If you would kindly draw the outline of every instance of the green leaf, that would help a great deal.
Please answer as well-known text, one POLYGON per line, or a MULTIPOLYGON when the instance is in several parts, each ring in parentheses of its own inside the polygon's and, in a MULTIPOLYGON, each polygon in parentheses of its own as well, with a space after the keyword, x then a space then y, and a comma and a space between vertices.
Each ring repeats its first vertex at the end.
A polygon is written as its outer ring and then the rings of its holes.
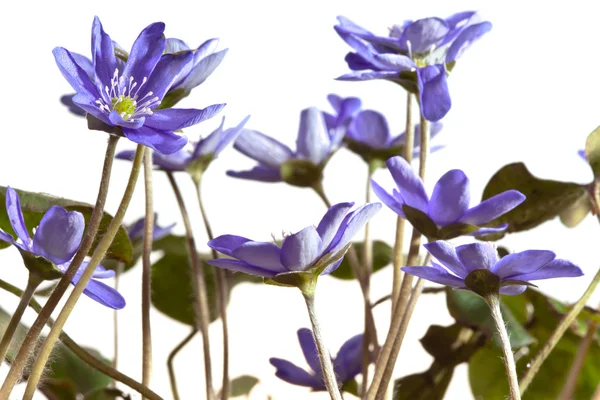
POLYGON ((359 387, 358 382, 354 379, 344 382, 341 388, 341 391, 344 392, 351 394, 357 397, 359 397, 359 387))
MULTIPOLYGON (((484 226, 495 227, 507 222, 508 226, 505 232, 510 233, 524 231, 535 227, 546 221, 554 218, 568 209, 586 193, 586 188, 582 185, 574 183, 540 179, 532 175, 523 163, 513 163, 503 167, 491 178, 483 192, 482 201, 505 191, 513 189, 519 191, 526 196, 526 200, 514 209, 484 226)), ((502 237, 504 233, 488 235, 486 240, 496 240, 502 237)))
POLYGON ((438 237, 438 228, 436 224, 430 219, 428 215, 423 212, 422 211, 404 204, 403 203, 402 209, 407 219, 414 228, 419 232, 428 238, 433 239, 438 237))
MULTIPOLYGON (((69 211, 77 211, 83 214, 86 225, 88 224, 94 207, 88 204, 45 194, 24 191, 15 189, 19 196, 25 223, 32 235, 33 228, 37 227, 46 211, 55 205, 61 206, 69 211)), ((122 225, 118 231, 106 255, 109 258, 127 262, 131 259, 132 253, 132 246, 125 229, 122 225)), ((0 228, 15 237, 14 233, 4 206, 5 200, 6 187, 0 185, 0 228)), ((95 249, 100 239, 106 231, 109 225, 112 220, 112 216, 105 212, 101 221, 98 233, 88 254, 91 255, 95 249)), ((0 242, 0 249, 10 246, 4 242, 0 242)))
POLYGON ((577 226, 590 212, 592 210, 592 206, 590 202, 588 194, 584 192, 580 198, 576 200, 568 207, 559 214, 560 221, 566 226, 570 228, 577 226))
MULTIPOLYGON (((490 337, 493 337, 495 342, 499 346, 495 325, 488 306, 484 300, 476 294, 465 290, 454 290, 447 287, 446 296, 448 309, 452 317, 459 323, 465 326, 480 330, 490 337)), ((531 335, 526 330, 513 314, 510 309, 501 302, 501 308, 503 317, 507 325, 512 348, 517 349, 534 342, 535 338, 531 335)), ((500 296, 503 299, 507 296, 500 296)))
POLYGON ((591 168, 593 173, 596 178, 600 177, 600 126, 593 131, 588 135, 586 142, 585 151, 585 155, 591 168))
POLYGON ((428 371, 421 373, 409 375, 396 380, 394 384, 394 388, 392 400, 443 400, 455 368, 442 368, 436 371, 428 371))
MULTIPOLYGON (((379 271, 391 263, 393 258, 393 249, 386 243, 382 241, 376 240, 373 243, 373 272, 379 271)), ((346 256, 338 268, 330 274, 330 275, 339 279, 348 280, 355 279, 355 277, 350 264, 348 256, 346 256)), ((353 242, 352 246, 360 257, 363 251, 363 242, 353 242)))
MULTIPOLYGON (((238 377, 237 377, 230 381, 230 389, 231 387, 230 397, 235 397, 248 396, 254 387, 259 383, 259 379, 255 377, 248 375, 243 375, 238 377)), ((221 390, 217 397, 221 398, 221 390)))

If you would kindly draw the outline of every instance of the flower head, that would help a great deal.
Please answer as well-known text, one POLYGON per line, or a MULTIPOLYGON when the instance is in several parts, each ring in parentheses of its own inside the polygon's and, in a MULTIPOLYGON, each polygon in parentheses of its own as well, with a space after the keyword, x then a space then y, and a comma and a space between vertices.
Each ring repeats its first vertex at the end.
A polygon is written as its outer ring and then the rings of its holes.
POLYGON ((419 94, 422 113, 428 120, 438 121, 450 110, 451 102, 446 80, 447 64, 454 61, 476 40, 491 29, 491 22, 478 22, 476 13, 468 11, 455 14, 446 19, 433 17, 412 21, 407 21, 403 24, 394 26, 390 31, 389 36, 378 36, 361 27, 344 17, 338 17, 339 22, 335 29, 342 39, 355 50, 345 57, 349 67, 353 72, 341 76, 337 79, 356 81, 376 79, 387 79, 400 83, 408 89, 419 94), (416 72, 416 76, 410 75, 416 72))
POLYGON ((386 164, 398 188, 389 193, 372 179, 373 190, 380 200, 401 217, 409 219, 413 225, 418 225, 422 228, 421 233, 432 239, 450 239, 464 233, 477 236, 503 231, 507 228, 507 224, 494 228, 477 228, 481 225, 491 221, 516 207, 525 200, 525 195, 515 190, 508 190, 481 202, 478 206, 470 208, 470 195, 469 180, 463 171, 457 169, 449 171, 440 178, 434 188, 431 198, 427 195, 422 181, 409 164, 401 157, 397 156, 389 159, 386 164))
POLYGON ((438 241, 424 245, 432 256, 438 260, 441 265, 433 261, 431 266, 403 267, 404 272, 447 286, 464 289, 470 289, 478 293, 478 279, 495 280, 501 294, 516 295, 525 291, 529 281, 536 280, 566 277, 576 277, 584 275, 582 270, 571 262, 556 258, 555 252, 544 250, 529 250, 507 255, 499 260, 495 248, 489 243, 485 242, 463 245, 455 247, 447 241, 438 241))
POLYGON ((284 279, 291 274, 307 272, 321 274, 327 274, 335 270, 340 264, 352 238, 381 207, 381 203, 369 203, 351 211, 353 203, 340 203, 331 207, 326 213, 317 227, 309 226, 296 233, 286 236, 280 246, 276 244, 267 242, 257 242, 243 237, 232 235, 222 235, 208 242, 209 247, 232 258, 224 258, 206 261, 212 265, 218 267, 274 279, 280 277, 284 279))
POLYGON ((168 91, 181 77, 182 72, 186 72, 194 61, 194 55, 190 52, 163 55, 166 43, 163 33, 165 27, 164 23, 153 23, 143 30, 134 43, 126 62, 115 56, 115 46, 111 38, 103 30, 100 20, 96 17, 92 29, 92 61, 58 46, 53 51, 56 62, 61 72, 76 92, 72 102, 95 118, 90 124, 95 127, 101 125, 113 133, 122 134, 134 142, 148 146, 164 154, 170 154, 182 148, 188 139, 173 132, 196 124, 215 115, 223 108, 224 104, 212 105, 202 110, 192 109, 160 109, 163 98, 168 91))
MULTIPOLYGON (((144 229, 145 217, 142 217, 129 226, 127 230, 128 236, 131 241, 136 241, 142 239, 144 234, 144 229)), ((156 241, 170 234, 173 228, 177 224, 173 223, 164 227, 159 226, 157 221, 158 217, 158 213, 154 213, 153 240, 156 241)))
POLYGON ((294 153, 289 147, 274 139, 255 130, 245 129, 234 143, 234 148, 249 157, 257 161, 259 165, 248 171, 227 171, 227 175, 238 178, 256 180, 266 182, 279 182, 283 181, 296 186, 312 186, 321 180, 323 167, 336 146, 328 132, 327 126, 322 112, 314 107, 301 111, 298 137, 296 143, 298 148, 294 153))
MULTIPOLYGON (((41 257, 51 263, 61 272, 65 272, 79 247, 83 236, 85 222, 82 213, 75 211, 69 212, 60 206, 52 206, 44 215, 35 231, 33 238, 30 237, 29 232, 25 224, 18 194, 11 187, 7 187, 6 194, 6 210, 12 227, 17 237, 17 241, 9 234, 0 230, 0 239, 17 247, 25 259, 30 255, 41 257)), ((84 290, 84 294, 103 305, 115 309, 122 309, 125 305, 125 300, 115 289, 96 280, 113 277, 115 272, 98 265, 91 279, 84 290)), ((71 282, 76 285, 88 264, 84 261, 71 282)))
MULTIPOLYGON (((285 381, 292 384, 311 388, 315 391, 325 391, 326 387, 323 381, 318 352, 311 330, 306 328, 302 328, 297 331, 298 338, 302 351, 311 370, 307 371, 286 360, 277 358, 270 358, 269 361, 276 369, 276 376, 285 381)), ((349 339, 342 345, 333 361, 334 369, 338 382, 342 386, 346 383, 352 380, 361 372, 363 335, 359 334, 349 339)))
POLYGON ((356 115, 361 109, 362 103, 360 99, 356 97, 351 97, 343 98, 334 94, 330 94, 327 98, 334 110, 334 114, 323 112, 326 124, 330 134, 331 140, 335 147, 339 147, 348 127, 351 123, 356 115))

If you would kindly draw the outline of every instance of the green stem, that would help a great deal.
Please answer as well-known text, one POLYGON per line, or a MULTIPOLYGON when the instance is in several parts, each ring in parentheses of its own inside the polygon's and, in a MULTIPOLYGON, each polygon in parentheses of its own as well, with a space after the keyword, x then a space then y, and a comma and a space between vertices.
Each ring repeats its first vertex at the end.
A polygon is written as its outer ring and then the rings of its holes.
POLYGON ((134 191, 138 176, 140 171, 144 153, 144 146, 138 145, 128 183, 119 207, 108 228, 95 250, 88 264, 78 282, 67 300, 56 321, 38 354, 29 377, 23 400, 31 400, 44 370, 46 363, 63 327, 92 276, 97 266, 102 260, 110 246, 120 227, 134 191))
MULTIPOLYGON (((113 379, 126 385, 151 400, 164 400, 158 395, 145 386, 94 357, 70 338, 70 336, 63 331, 60 332, 60 341, 80 359, 91 367, 113 379)), ((19 297, 23 297, 23 291, 7 282, 0 280, 0 288, 19 297)), ((43 308, 33 297, 28 304, 33 310, 39 314, 43 308)), ((50 317, 45 324, 51 328, 54 324, 54 320, 50 317)))
POLYGON ((600 269, 599 269, 587 289, 581 297, 571 308, 568 313, 564 316, 547 341, 530 363, 529 368, 520 380, 520 390, 522 395, 525 392, 543 363, 559 341, 584 307, 600 281, 600 269))
POLYGON ((215 395, 212 380, 212 371, 211 356, 209 334, 209 318, 208 299, 202 266, 197 252, 195 240, 189 216, 183 197, 175 179, 171 172, 166 172, 169 181, 171 185, 179 207, 186 232, 186 240, 189 259, 192 270, 192 284, 195 297, 194 305, 196 329, 202 334, 203 344, 206 390, 206 400, 215 400, 215 395))
MULTIPOLYGON (((113 356, 112 367, 116 369, 118 364, 119 346, 119 337, 118 333, 119 329, 118 318, 118 310, 113 310, 113 356)), ((114 287, 117 292, 119 288, 120 277, 123 272, 124 268, 124 264, 122 262, 118 262, 115 270, 114 283, 114 287)))
POLYGON ((19 379, 28 361, 29 356, 36 345, 40 333, 64 294, 69 287, 71 282, 83 260, 90 250, 97 233, 104 211, 104 206, 108 191, 114 155, 119 137, 110 135, 108 142, 96 203, 83 237, 80 246, 71 263, 43 307, 38 316, 30 328, 15 358, 0 390, 0 398, 8 398, 19 379))
POLYGON ((152 370, 152 341, 150 315, 151 293, 151 260, 150 258, 152 250, 154 218, 152 174, 153 167, 152 156, 152 149, 147 148, 144 157, 145 208, 144 233, 143 238, 142 261, 142 296, 141 300, 142 312, 142 384, 149 387, 150 383, 152 370))
POLYGON ((323 376, 325 384, 332 400, 342 400, 342 396, 338 386, 337 380, 329 352, 324 344, 320 327, 316 314, 314 304, 314 295, 303 293, 312 327, 313 336, 317 347, 318 352, 323 376))
POLYGON ((38 277, 35 273, 29 273, 27 284, 24 292, 22 293, 20 301, 9 322, 8 326, 7 326, 0 342, 0 360, 4 360, 8 351, 14 335, 26 308, 33 296, 36 289, 43 280, 38 277))
MULTIPOLYGON (((228 400, 230 395, 229 362, 229 334, 227 312, 227 304, 229 295, 228 278, 227 271, 216 267, 217 287, 217 301, 222 323, 223 349, 223 362, 222 379, 221 400, 228 400)), ((214 236, 202 198, 201 193, 201 180, 192 178, 196 187, 196 191, 199 207, 203 220, 207 234, 209 240, 213 240, 214 236)), ((213 259, 219 258, 217 251, 211 248, 213 259)))
POLYGON ((195 328, 170 352, 167 361, 167 365, 172 394, 173 396, 173 400, 180 400, 179 392, 177 387, 176 376, 174 369, 174 359, 177 354, 190 342, 197 332, 195 328))
POLYGON ((498 294, 492 294, 494 295, 489 295, 484 298, 490 309, 499 337, 504 357, 503 360, 509 385, 510 397, 511 400, 520 400, 521 396, 514 357, 505 323, 503 319, 500 307, 500 299, 498 294))

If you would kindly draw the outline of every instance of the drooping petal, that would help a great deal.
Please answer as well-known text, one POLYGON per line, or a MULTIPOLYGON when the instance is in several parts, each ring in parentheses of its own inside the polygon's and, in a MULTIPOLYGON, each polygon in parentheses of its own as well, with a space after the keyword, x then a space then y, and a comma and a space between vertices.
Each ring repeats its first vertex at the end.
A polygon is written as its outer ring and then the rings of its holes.
POLYGON ((465 287, 464 281, 461 279, 449 273, 440 266, 433 262, 432 263, 432 267, 426 266, 402 267, 401 269, 406 273, 440 284, 452 287, 460 288, 465 287))
POLYGON ((215 104, 203 109, 185 109, 171 108, 158 110, 154 111, 152 115, 146 117, 145 126, 158 130, 167 131, 176 131, 197 124, 214 116, 224 108, 225 104, 215 104))
POLYGON ((442 65, 432 65, 417 70, 417 74, 419 86, 420 103, 423 115, 428 120, 434 122, 443 118, 451 108, 451 100, 447 84, 445 67, 442 65))
POLYGON ((139 90, 141 94, 152 92, 152 96, 162 100, 165 95, 178 80, 191 68, 191 64, 193 60, 193 55, 190 51, 172 54, 165 54, 159 59, 148 80, 147 86, 139 90))
POLYGON ((536 271, 528 273, 512 276, 510 279, 526 281, 538 280, 555 278, 570 277, 578 277, 584 275, 583 271, 576 265, 566 260, 559 259, 555 259, 536 271))
POLYGON ((384 189, 375 181, 371 180, 372 189, 375 194, 379 199, 381 201, 388 207, 398 215, 403 218, 406 218, 402 206, 404 203, 397 198, 390 194, 384 189))
POLYGON ((315 107, 311 107, 301 111, 299 131, 296 143, 298 155, 309 160, 316 165, 319 165, 329 153, 331 147, 331 143, 326 123, 321 111, 315 107))
POLYGON ((243 131, 235 142, 234 148, 243 154, 255 160, 264 165, 275 169, 279 169, 280 165, 292 158, 294 154, 288 147, 276 140, 257 131, 248 129, 243 129, 243 131))
POLYGON ((432 17, 418 20, 405 27, 398 41, 404 44, 410 41, 410 48, 413 54, 424 54, 430 52, 432 47, 436 46, 442 41, 449 31, 449 28, 447 22, 440 18, 432 17))
POLYGON ((242 132, 245 125, 251 116, 249 115, 243 119, 236 127, 227 129, 220 135, 219 141, 214 151, 215 154, 219 154, 226 147, 232 142, 236 140, 242 132))
POLYGON ((235 235, 228 235, 222 235, 210 240, 207 244, 209 247, 223 254, 233 257, 233 251, 243 245, 245 243, 253 241, 247 238, 235 235))
POLYGON ((297 334, 301 349, 306 360, 311 369, 314 371, 316 376, 321 376, 321 368, 318 351, 314 340, 313 335, 311 330, 306 328, 302 328, 298 330, 297 334))
POLYGON ((244 171, 228 171, 225 173, 229 176, 237 178, 254 180, 264 182, 281 182, 282 180, 279 169, 273 169, 259 165, 250 170, 244 171))
POLYGON ((188 76, 183 80, 182 87, 185 91, 189 91, 203 83, 214 71, 221 63, 229 49, 225 49, 209 55, 204 55, 198 52, 194 56, 194 66, 188 76))
POLYGON ((108 116, 109 121, 111 126, 119 126, 133 130, 137 129, 143 126, 145 121, 145 117, 143 117, 132 119, 124 119, 117 111, 113 109, 108 116))
POLYGON ((470 272, 476 269, 486 269, 491 270, 498 261, 497 253, 494 247, 488 243, 473 243, 471 244, 457 246, 456 251, 458 258, 464 267, 470 272))
POLYGON ((463 30, 454 41, 451 46, 450 46, 446 55, 446 62, 454 61, 459 58, 462 54, 472 43, 491 30, 492 26, 490 22, 485 21, 478 24, 472 25, 463 30))
POLYGON ((388 124, 386 119, 381 113, 371 110, 366 110, 357 114, 352 120, 348 128, 347 137, 353 140, 366 144, 372 148, 385 148, 390 138, 390 133, 388 124))
POLYGON ((364 335, 360 334, 352 337, 343 344, 339 350, 334 361, 334 369, 339 382, 343 383, 351 380, 361 372, 362 362, 363 339, 364 335))
POLYGON ((338 203, 329 208, 321 220, 317 227, 317 231, 322 241, 322 248, 327 248, 331 242, 339 228, 340 225, 354 204, 353 202, 349 202, 345 203, 338 203))
POLYGON ((146 126, 143 126, 137 129, 133 129, 123 128, 124 135, 130 140, 136 143, 145 145, 163 154, 171 154, 181 149, 186 145, 188 141, 187 137, 178 135, 172 132, 154 129, 146 126))
POLYGON ((135 82, 142 83, 144 78, 149 78, 164 51, 166 40, 163 33, 165 28, 165 24, 161 22, 157 22, 150 25, 143 30, 134 43, 123 71, 122 76, 129 78, 133 77, 135 82))
POLYGON ((52 206, 43 217, 35 233, 33 240, 33 251, 37 254, 41 255, 57 264, 62 264, 71 260, 80 245, 85 226, 84 216, 78 211, 69 212, 60 206, 52 206))
POLYGON ((469 271, 463 266, 458 257, 454 246, 450 242, 439 240, 439 241, 427 243, 424 246, 432 256, 436 259, 445 267, 459 277, 464 279, 468 275, 469 271))
POLYGON ((456 169, 447 172, 439 179, 435 186, 428 205, 427 213, 438 226, 444 226, 459 220, 464 214, 469 207, 470 199, 470 195, 469 180, 463 171, 456 169))
POLYGON ((220 259, 206 260, 207 263, 216 267, 225 269, 236 272, 241 272, 253 275, 265 277, 269 278, 275 276, 278 272, 270 270, 257 266, 249 264, 243 261, 236 260, 230 259, 222 258, 220 259))
MULTIPOLYGON (((122 295, 116 290, 114 288, 90 278, 83 293, 87 296, 105 306, 114 309, 119 310, 125 307, 126 302, 122 295)), ((76 274, 72 280, 72 284, 76 285, 82 274, 76 274)))
POLYGON ((344 248, 350 241, 358 231, 362 229, 367 222, 381 209, 381 203, 367 203, 354 211, 346 215, 339 228, 335 236, 332 240, 325 252, 335 254, 344 248))
POLYGON ((500 291, 499 289, 500 294, 509 295, 513 296, 514 295, 518 295, 522 293, 527 289, 527 285, 509 285, 511 286, 506 286, 500 287, 500 291))
POLYGON ((97 15, 94 19, 92 29, 92 58, 94 69, 95 80, 98 91, 103 91, 106 86, 110 87, 110 83, 117 68, 115 53, 112 40, 109 35, 104 32, 102 25, 97 15))
POLYGON ((509 254, 498 261, 493 267, 491 271, 502 279, 512 279, 512 276, 530 273, 536 271, 555 259, 556 255, 552 251, 542 250, 529 250, 521 252, 509 254))
POLYGON ((248 241, 232 251, 232 256, 242 261, 277 273, 284 272, 288 272, 280 260, 281 249, 273 243, 248 241))
POLYGON ((69 51, 61 47, 56 47, 53 51, 56 63, 61 73, 71 86, 77 93, 85 93, 92 97, 96 100, 100 97, 96 88, 92 81, 84 69, 81 68, 75 60, 69 51))
POLYGON ((429 200, 421 179, 415 172, 410 164, 403 158, 398 155, 387 160, 386 164, 399 190, 399 192, 405 204, 424 212, 427 213, 427 205, 429 200))
POLYGON ((315 390, 325 390, 326 388, 322 378, 310 374, 304 370, 298 367, 289 361, 277 358, 270 358, 269 361, 273 366, 277 368, 275 375, 279 378, 291 384, 313 388, 315 390))
POLYGON ((305 270, 320 256, 322 248, 322 241, 315 227, 309 226, 294 234, 286 236, 282 243, 280 257, 281 262, 289 271, 301 271, 305 270))
POLYGON ((9 186, 7 186, 5 196, 6 196, 5 203, 8 218, 13 229, 18 238, 27 246, 29 246, 31 241, 27 228, 25 224, 19 197, 16 191, 9 186))
POLYGON ((523 202, 526 198, 523 194, 516 190, 508 190, 483 201, 478 205, 466 211, 459 221, 467 224, 478 225, 489 222, 511 210, 523 202))

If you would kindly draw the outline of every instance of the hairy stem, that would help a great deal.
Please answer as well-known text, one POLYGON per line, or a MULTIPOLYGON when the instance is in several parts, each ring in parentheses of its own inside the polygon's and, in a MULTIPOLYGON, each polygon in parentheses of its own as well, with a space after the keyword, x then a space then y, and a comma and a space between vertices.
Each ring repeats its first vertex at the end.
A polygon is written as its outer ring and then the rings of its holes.
POLYGON ((67 289, 85 257, 91 249, 102 219, 106 197, 107 197, 111 173, 116 147, 119 137, 110 135, 108 141, 97 198, 93 211, 78 250, 70 264, 29 330, 23 342, 17 355, 13 361, 9 372, 0 390, 0 398, 8 398, 19 379, 27 363, 29 356, 35 345, 42 330, 67 289))
POLYGON ((198 331, 194 328, 169 354, 167 361, 167 365, 172 394, 173 396, 173 400, 180 400, 179 392, 177 388, 176 375, 174 369, 174 359, 179 352, 188 344, 198 331))
MULTIPOLYGON (((222 325, 223 347, 223 362, 222 379, 221 400, 226 400, 230 397, 229 360, 229 335, 227 313, 227 306, 229 294, 229 288, 227 271, 220 268, 215 268, 217 281, 217 298, 219 313, 221 317, 222 325)), ((201 191, 201 180, 197 179, 193 179, 195 186, 199 207, 209 240, 213 240, 214 236, 202 198, 201 191)), ((219 258, 217 251, 211 248, 213 259, 219 258)))
POLYGON ((574 398, 577 381, 584 366, 584 362, 597 332, 597 321, 591 321, 588 325, 588 329, 585 336, 581 341, 574 359, 569 372, 566 382, 557 399, 560 400, 570 400, 574 398))
POLYGON ((42 346, 30 374, 23 400, 31 400, 35 391, 53 347, 57 340, 63 327, 82 293, 93 274, 97 266, 104 257, 120 227, 130 202, 141 167, 144 153, 144 146, 138 145, 128 183, 122 199, 118 209, 106 232, 102 237, 81 277, 66 302, 48 336, 42 346))
POLYGON ((145 208, 144 233, 143 238, 142 261, 142 297, 141 301, 142 311, 142 382, 145 386, 149 386, 151 378, 152 368, 152 343, 150 315, 151 293, 151 263, 150 256, 152 251, 154 219, 153 198, 152 172, 153 168, 152 157, 152 150, 147 148, 144 157, 145 208))
POLYGON ((202 333, 206 387, 206 400, 215 400, 215 395, 212 380, 212 370, 210 346, 209 333, 209 314, 207 293, 202 265, 197 252, 195 240, 188 212, 179 187, 172 173, 166 172, 169 181, 171 185, 179 207, 186 232, 187 249, 193 276, 192 283, 195 296, 194 308, 196 329, 202 333))
POLYGON ((320 327, 316 314, 314 304, 314 295, 310 295, 303 293, 312 327, 313 336, 317 347, 322 371, 325 384, 332 400, 343 400, 339 389, 337 380, 329 352, 324 344, 320 327))

